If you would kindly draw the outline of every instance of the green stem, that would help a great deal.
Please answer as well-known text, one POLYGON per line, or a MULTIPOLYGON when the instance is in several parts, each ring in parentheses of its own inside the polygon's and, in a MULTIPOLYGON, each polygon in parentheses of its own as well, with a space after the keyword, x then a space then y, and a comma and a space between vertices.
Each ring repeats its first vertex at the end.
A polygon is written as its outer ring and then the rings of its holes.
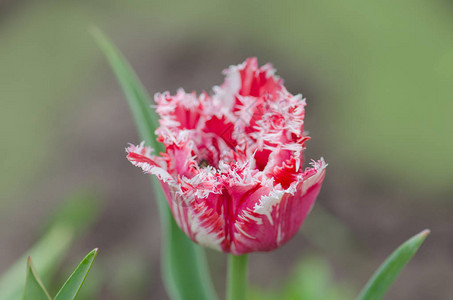
POLYGON ((228 258, 227 281, 226 292, 226 300, 246 300, 247 280, 248 272, 247 267, 248 259, 248 255, 234 256, 236 255, 229 255, 228 258))

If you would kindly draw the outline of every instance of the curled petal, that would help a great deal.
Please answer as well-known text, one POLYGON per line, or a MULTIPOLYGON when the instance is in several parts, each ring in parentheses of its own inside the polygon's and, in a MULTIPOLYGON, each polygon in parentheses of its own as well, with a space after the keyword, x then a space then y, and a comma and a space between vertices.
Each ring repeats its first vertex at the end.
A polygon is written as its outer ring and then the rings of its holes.
POLYGON ((269 251, 287 242, 297 231, 314 204, 324 179, 326 164, 322 159, 312 163, 312 167, 303 170, 305 142, 310 138, 304 134, 305 100, 301 95, 293 95, 288 92, 270 64, 259 67, 256 58, 248 58, 240 65, 232 66, 224 72, 226 76, 224 83, 214 88, 212 96, 205 92, 198 95, 194 92, 188 94, 180 88, 174 96, 167 92, 155 95, 156 111, 160 117, 160 126, 156 131, 158 141, 164 144, 166 152, 155 156, 143 143, 137 146, 130 145, 127 149, 127 159, 147 173, 156 175, 160 181, 177 224, 192 240, 202 245, 238 255, 255 251, 269 251))
POLYGON ((126 150, 127 154, 127 159, 134 165, 141 168, 145 174, 153 174, 157 176, 161 181, 168 183, 173 183, 174 181, 171 175, 166 171, 166 167, 164 163, 160 157, 151 156, 152 149, 144 146, 144 141, 139 146, 135 146, 131 144, 126 150))
POLYGON ((273 192, 261 198, 259 203, 254 208, 244 211, 241 218, 242 222, 237 223, 239 228, 236 237, 235 254, 241 254, 256 251, 268 251, 278 247, 285 243, 295 235, 313 206, 317 196, 321 188, 323 180, 325 176, 325 170, 326 164, 321 159, 316 166, 311 170, 315 171, 308 177, 299 182, 294 191, 284 191, 273 192), (246 231, 247 235, 241 234, 246 231))

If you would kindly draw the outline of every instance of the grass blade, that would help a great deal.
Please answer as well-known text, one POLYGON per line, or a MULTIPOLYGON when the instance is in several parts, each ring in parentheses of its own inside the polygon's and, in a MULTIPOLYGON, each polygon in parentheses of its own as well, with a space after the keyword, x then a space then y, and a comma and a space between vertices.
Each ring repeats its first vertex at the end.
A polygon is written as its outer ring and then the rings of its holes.
POLYGON ((27 272, 25 286, 23 294, 23 300, 52 300, 49 294, 46 290, 38 276, 32 264, 30 256, 27 261, 27 272))
POLYGON ((71 300, 75 298, 84 282, 88 273, 89 272, 96 257, 99 249, 94 249, 84 258, 57 294, 54 300, 71 300))
POLYGON ((373 275, 367 283, 357 298, 357 300, 377 300, 382 299, 386 292, 403 268, 415 254, 427 236, 431 232, 428 230, 424 230, 408 240, 399 247, 390 255, 373 275))
MULTIPOLYGON (((161 188, 154 176, 152 180, 161 217, 163 243, 162 250, 162 271, 164 283, 168 293, 173 300, 195 299, 204 300, 213 300, 217 299, 209 274, 203 249, 191 241, 179 228, 172 217, 161 188)), ((156 141, 155 131, 158 126, 158 118, 154 110, 150 108, 151 100, 140 81, 124 57, 99 29, 95 28, 90 31, 108 60, 126 97, 139 132, 141 138, 157 152, 163 152, 164 148, 162 144, 156 141)))

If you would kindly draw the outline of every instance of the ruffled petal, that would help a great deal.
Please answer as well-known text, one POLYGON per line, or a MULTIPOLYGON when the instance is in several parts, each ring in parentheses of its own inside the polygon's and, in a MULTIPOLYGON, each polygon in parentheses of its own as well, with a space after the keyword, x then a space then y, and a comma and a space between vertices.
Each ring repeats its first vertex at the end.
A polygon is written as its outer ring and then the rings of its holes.
POLYGON ((270 63, 258 68, 258 62, 256 57, 247 58, 244 63, 237 66, 232 66, 224 72, 226 75, 226 79, 222 87, 223 88, 230 91, 233 95, 238 94, 242 96, 251 96, 258 97, 263 95, 266 93, 273 95, 284 89, 283 82, 278 76, 275 76, 275 70, 270 63))
POLYGON ((134 165, 141 168, 144 173, 156 175, 161 181, 167 183, 174 184, 175 180, 167 171, 165 162, 159 157, 151 156, 152 148, 144 146, 144 141, 140 145, 136 146, 131 144, 126 150, 127 154, 127 159, 134 165))
POLYGON ((180 88, 174 96, 167 92, 155 96, 160 125, 156 132, 159 141, 165 145, 165 152, 158 156, 151 155, 151 150, 141 145, 127 147, 127 158, 146 173, 154 174, 159 178, 176 222, 192 240, 202 245, 234 254, 271 250, 283 244, 295 234, 313 205, 324 178, 326 165, 322 159, 306 170, 302 170, 305 142, 309 139, 304 132, 305 99, 300 95, 293 95, 288 92, 270 64, 259 67, 256 58, 249 58, 243 63, 225 70, 226 79, 222 85, 214 87, 214 95, 187 93, 180 88))
POLYGON ((306 175, 295 187, 288 190, 274 190, 267 195, 261 197, 260 202, 252 209, 248 208, 241 213, 239 222, 236 223, 237 230, 234 241, 234 247, 231 248, 232 252, 237 255, 257 251, 269 251, 278 247, 285 243, 295 235, 313 206, 322 184, 325 174, 325 163, 322 159, 315 163, 313 167, 306 170, 306 175))
POLYGON ((170 207, 176 222, 181 229, 195 242, 201 245, 218 250, 224 250, 222 244, 225 239, 224 230, 224 220, 221 216, 221 211, 219 211, 218 206, 222 202, 220 194, 211 193, 205 198, 194 197, 189 201, 186 199, 178 199, 184 196, 177 192, 172 191, 170 197, 172 197, 174 201, 170 201, 170 207))
POLYGON ((188 94, 183 89, 179 89, 175 95, 171 96, 169 92, 157 93, 154 98, 157 105, 156 112, 161 116, 160 122, 161 126, 168 127, 173 127, 183 129, 195 129, 202 115, 203 109, 203 104, 209 96, 205 93, 203 93, 198 97, 195 92, 188 94))

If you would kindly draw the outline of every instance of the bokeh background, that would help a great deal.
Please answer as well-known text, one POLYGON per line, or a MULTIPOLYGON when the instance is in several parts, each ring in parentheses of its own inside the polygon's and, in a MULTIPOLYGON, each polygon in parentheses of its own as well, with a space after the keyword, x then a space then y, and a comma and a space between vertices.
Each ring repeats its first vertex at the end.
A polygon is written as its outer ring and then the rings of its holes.
MULTIPOLYGON (((425 228, 433 231, 414 259, 401 274, 385 299, 453 299, 453 200, 453 104, 453 4, 449 0, 365 1, 176 1, 108 0, 50 1, 2 0, 0 4, 0 163, 0 273, 4 272, 41 237, 56 219, 69 212, 77 226, 62 265, 48 281, 59 284, 89 249, 100 247, 100 253, 79 299, 166 299, 159 272, 160 231, 157 210, 148 178, 126 161, 124 149, 128 142, 139 142, 126 102, 109 68, 89 33, 90 26, 97 25, 109 35, 128 58, 150 93, 183 87, 187 90, 207 90, 223 81, 222 69, 256 55, 261 63, 272 62, 291 93, 302 93, 307 99, 306 128, 312 137, 306 152, 306 158, 324 157, 329 164, 326 180, 316 206, 299 234, 290 243, 270 254, 251 255, 250 276, 255 299, 351 299, 385 257, 407 238, 425 228)), ((220 253, 207 251, 217 290, 224 290, 225 257, 220 253)))

